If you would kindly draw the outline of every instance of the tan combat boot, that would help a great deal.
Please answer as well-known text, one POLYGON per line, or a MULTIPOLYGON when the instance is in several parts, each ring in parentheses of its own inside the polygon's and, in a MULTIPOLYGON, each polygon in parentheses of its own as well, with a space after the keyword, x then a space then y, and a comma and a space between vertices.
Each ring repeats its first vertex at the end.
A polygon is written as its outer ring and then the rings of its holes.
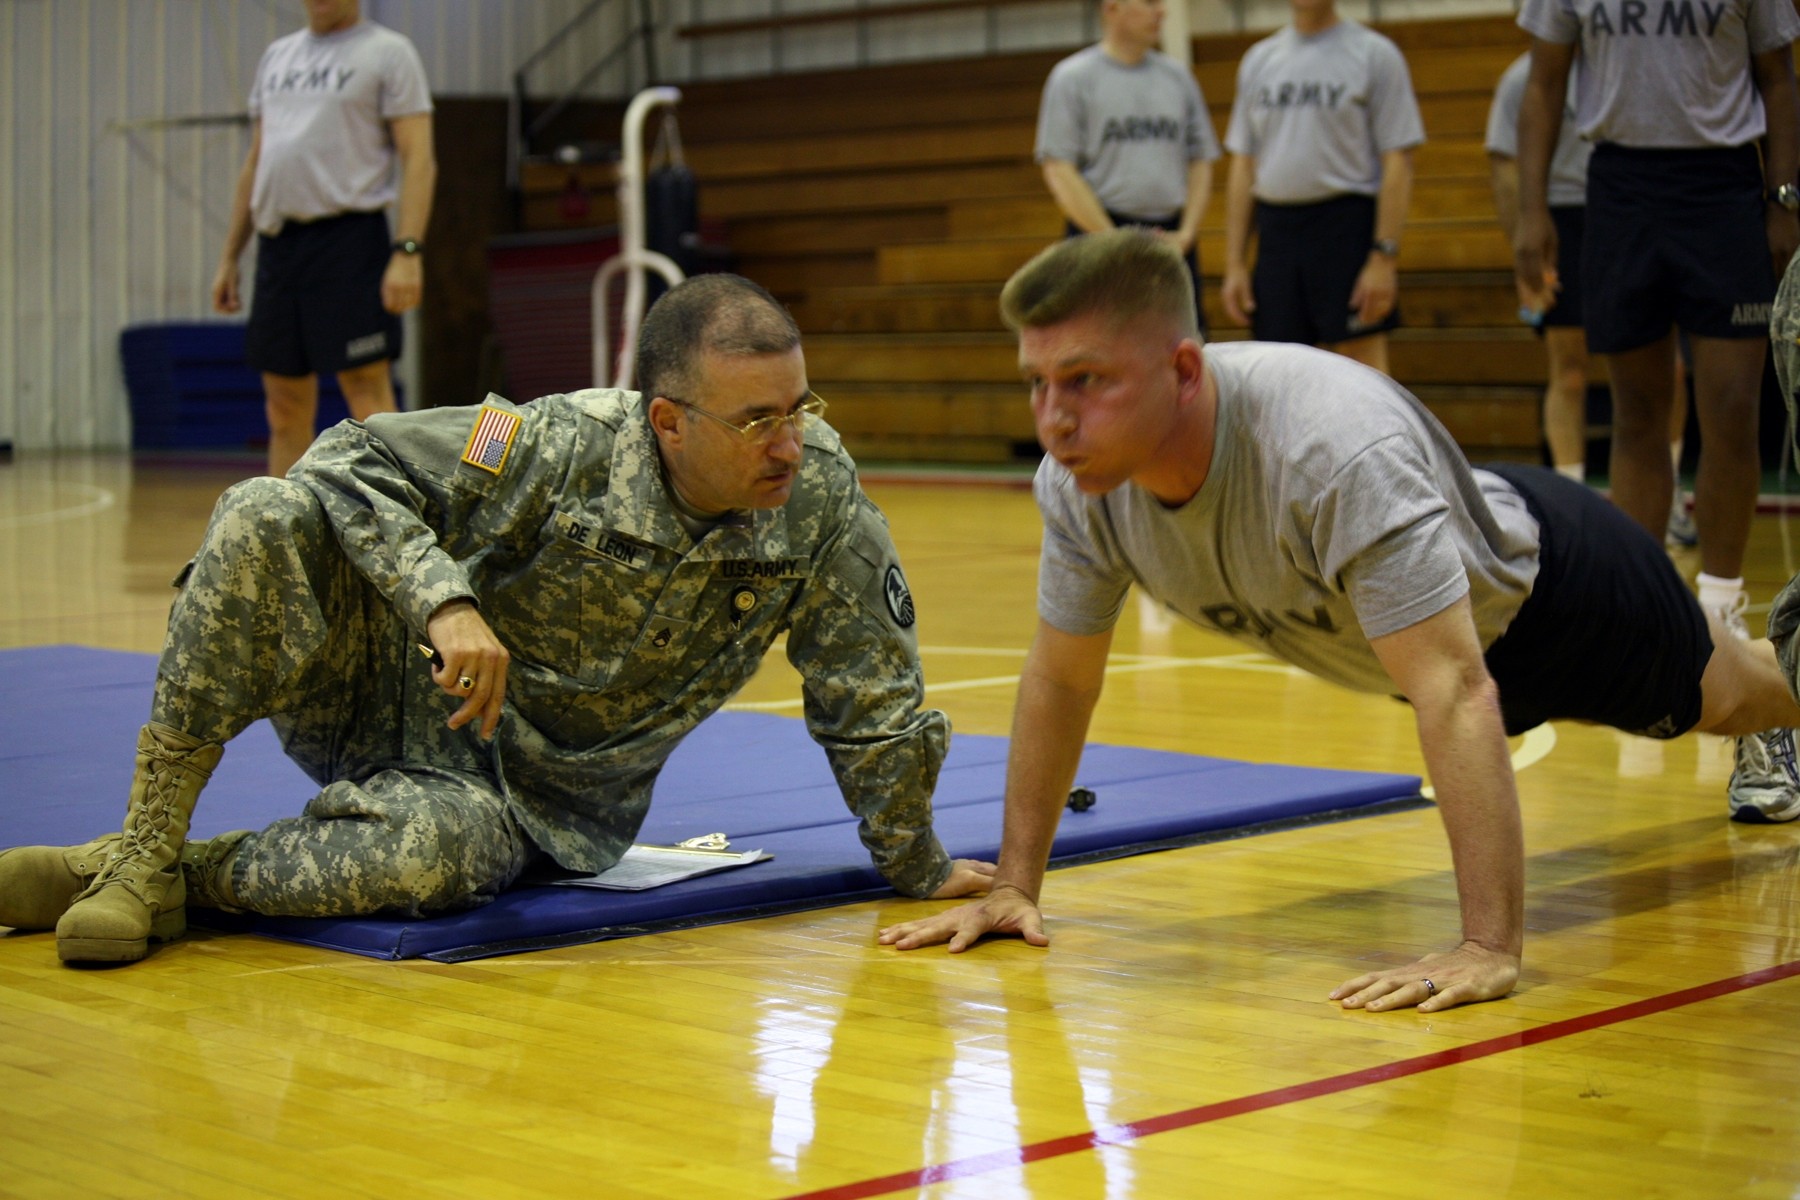
POLYGON ((122 840, 121 834, 110 834, 84 845, 70 847, 48 846, 26 846, 0 851, 0 925, 22 930, 52 930, 62 915, 99 872, 110 854, 114 853, 122 840))
POLYGON ((153 721, 140 732, 135 770, 123 834, 116 852, 56 924, 59 957, 66 962, 126 962, 144 957, 148 939, 169 940, 185 932, 185 897, 179 855, 198 796, 224 752, 221 744, 204 742, 153 721))
POLYGON ((189 841, 181 850, 180 865, 188 902, 197 907, 218 909, 229 912, 244 912, 232 891, 230 857, 250 831, 233 831, 202 841, 189 841))

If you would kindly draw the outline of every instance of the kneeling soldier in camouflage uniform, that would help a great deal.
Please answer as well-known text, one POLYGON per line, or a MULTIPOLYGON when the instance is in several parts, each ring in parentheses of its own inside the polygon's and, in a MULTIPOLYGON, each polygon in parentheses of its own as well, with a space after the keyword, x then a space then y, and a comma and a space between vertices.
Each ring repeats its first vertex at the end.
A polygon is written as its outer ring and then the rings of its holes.
POLYGON ((541 857, 582 874, 612 866, 642 825, 656 774, 681 738, 747 682, 778 635, 804 682, 806 721, 829 759, 873 862, 900 893, 941 899, 985 890, 993 865, 948 858, 931 829, 930 799, 950 733, 943 713, 920 708, 923 692, 910 597, 886 526, 808 388, 797 326, 767 292, 735 276, 702 276, 671 290, 646 316, 637 358, 642 394, 608 390, 375 417, 329 430, 284 480, 257 478, 227 491, 182 579, 138 756, 124 832, 75 848, 26 847, 0 854, 0 925, 55 929, 63 961, 131 961, 184 931, 186 904, 278 915, 424 914, 485 904, 541 857), (184 845, 195 802, 229 739, 267 715, 289 753, 323 788, 299 817, 184 845), (428 668, 416 646, 424 639, 442 661, 428 668))

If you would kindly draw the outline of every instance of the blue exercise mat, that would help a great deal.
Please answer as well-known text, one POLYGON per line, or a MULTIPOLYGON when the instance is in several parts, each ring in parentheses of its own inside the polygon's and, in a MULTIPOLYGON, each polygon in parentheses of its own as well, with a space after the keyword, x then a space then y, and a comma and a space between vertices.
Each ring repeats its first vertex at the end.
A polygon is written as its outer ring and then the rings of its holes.
MULTIPOLYGON (((678 748, 662 773, 640 842, 667 843, 723 831, 736 849, 764 849, 774 860, 637 893, 554 886, 516 888, 480 909, 419 920, 271 918, 189 910, 192 922, 381 958, 456 961, 842 904, 892 894, 864 852, 823 755, 798 719, 726 711, 707 720, 678 748)), ((138 729, 146 718, 156 662, 150 655, 59 646, 0 651, 0 674, 27 700, 0 729, 0 846, 77 843, 120 826, 138 729)), ((1086 862, 1293 825, 1422 804, 1417 776, 1271 765, 1094 744, 1085 751, 1078 782, 1098 796, 1091 810, 1065 813, 1054 847, 1053 866, 1086 862)), ((201 838, 295 814, 317 789, 282 753, 272 729, 261 721, 231 743, 194 816, 193 835, 201 838)), ((993 859, 999 849, 1006 738, 957 734, 934 796, 936 831, 952 856, 993 859)))

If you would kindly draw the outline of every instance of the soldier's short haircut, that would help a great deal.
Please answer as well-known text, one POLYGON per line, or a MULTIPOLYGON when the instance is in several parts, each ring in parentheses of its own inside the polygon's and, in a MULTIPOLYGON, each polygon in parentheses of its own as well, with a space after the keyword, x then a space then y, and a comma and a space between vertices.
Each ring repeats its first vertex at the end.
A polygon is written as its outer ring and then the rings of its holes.
POLYGON ((649 310, 640 329, 635 361, 636 387, 646 396, 675 396, 686 399, 693 386, 699 357, 708 352, 726 355, 752 355, 784 353, 800 345, 801 333, 789 312, 762 286, 739 276, 724 273, 693 276, 667 291, 649 310))
POLYGON ((1001 315, 1012 330, 1050 326, 1075 317, 1099 312, 1118 325, 1143 316, 1158 316, 1173 322, 1184 336, 1198 337, 1198 322, 1192 283, 1179 251, 1166 240, 1140 229, 1117 229, 1069 238, 1043 251, 1018 270, 1004 286, 1000 299, 1001 315))

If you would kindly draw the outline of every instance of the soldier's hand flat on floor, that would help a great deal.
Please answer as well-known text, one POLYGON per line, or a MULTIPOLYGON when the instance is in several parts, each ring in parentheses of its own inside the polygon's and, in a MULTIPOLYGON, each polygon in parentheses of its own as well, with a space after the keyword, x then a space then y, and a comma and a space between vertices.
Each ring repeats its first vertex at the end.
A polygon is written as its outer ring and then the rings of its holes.
POLYGON ((957 859, 952 861, 952 872, 943 884, 931 894, 930 899, 937 900, 958 898, 985 892, 990 888, 997 868, 994 863, 978 860, 957 859))
POLYGON ((448 695, 464 701, 446 722, 454 730, 480 717, 482 738, 491 740, 502 714, 510 655, 471 602, 455 600, 439 608, 428 621, 427 634, 442 661, 433 671, 433 679, 448 695))
POLYGON ((1046 946, 1049 942, 1038 907, 1016 888, 1003 885, 981 901, 959 906, 932 917, 898 924, 880 930, 878 943, 906 950, 947 941, 950 952, 961 952, 987 933, 1020 935, 1029 945, 1046 946))
POLYGON ((1422 1012, 1435 1012, 1462 1004, 1505 997, 1513 988, 1520 972, 1520 958, 1466 941, 1452 952, 1428 954, 1412 964, 1363 974, 1335 988, 1329 997, 1346 1007, 1382 1011, 1415 1006, 1422 1012))

